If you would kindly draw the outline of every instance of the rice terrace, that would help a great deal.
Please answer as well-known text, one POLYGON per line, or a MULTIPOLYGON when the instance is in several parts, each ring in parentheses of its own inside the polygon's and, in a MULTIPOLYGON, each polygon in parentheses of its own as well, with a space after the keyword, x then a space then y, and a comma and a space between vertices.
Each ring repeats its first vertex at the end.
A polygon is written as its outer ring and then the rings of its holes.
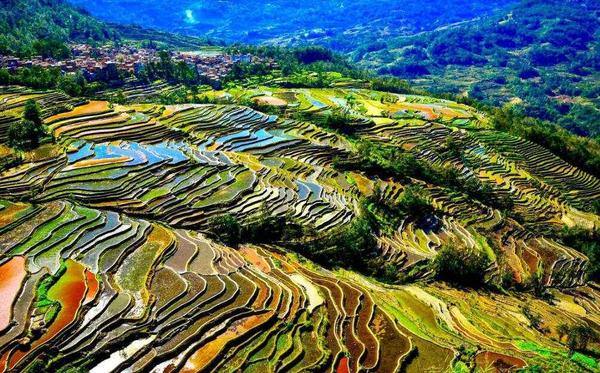
POLYGON ((527 115, 512 106, 495 106, 460 95, 427 93, 395 77, 379 76, 353 66, 345 57, 320 46, 244 45, 129 25, 106 23, 62 0, 38 1, 11 0, 0 6, 0 270, 0 372, 505 372, 599 372, 600 368, 600 148, 597 138, 580 136, 551 121, 527 115))

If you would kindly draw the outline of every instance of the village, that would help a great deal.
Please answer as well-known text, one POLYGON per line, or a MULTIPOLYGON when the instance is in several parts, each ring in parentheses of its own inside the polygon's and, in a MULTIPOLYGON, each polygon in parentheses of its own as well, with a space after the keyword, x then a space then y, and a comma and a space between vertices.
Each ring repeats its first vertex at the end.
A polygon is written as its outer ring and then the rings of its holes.
MULTIPOLYGON (((36 66, 46 68, 59 68, 64 73, 75 73, 80 71, 88 81, 110 81, 118 78, 119 71, 124 71, 130 74, 135 74, 141 71, 146 64, 160 61, 159 50, 148 48, 139 48, 130 46, 112 47, 96 47, 86 44, 70 44, 72 57, 65 60, 59 60, 37 56, 25 59, 12 56, 0 56, 0 67, 13 71, 20 68, 36 66)), ((190 52, 176 51, 169 52, 172 61, 176 63, 183 62, 189 66, 197 69, 199 75, 210 81, 221 81, 232 69, 236 63, 265 64, 272 68, 277 64, 271 59, 264 58, 248 54, 232 55, 224 53, 206 53, 194 51, 190 52)))

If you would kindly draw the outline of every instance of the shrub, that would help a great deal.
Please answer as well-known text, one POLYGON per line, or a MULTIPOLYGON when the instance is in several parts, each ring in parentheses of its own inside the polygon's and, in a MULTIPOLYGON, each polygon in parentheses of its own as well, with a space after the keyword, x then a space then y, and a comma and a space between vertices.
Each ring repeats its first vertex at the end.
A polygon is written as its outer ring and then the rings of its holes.
POLYGON ((417 220, 433 213, 433 208, 426 198, 422 187, 414 185, 408 185, 402 193, 397 203, 397 206, 401 211, 417 220))
POLYGON ((289 216, 275 216, 271 215, 263 208, 257 215, 243 222, 239 222, 234 216, 227 214, 209 219, 208 229, 212 235, 216 237, 222 242, 230 246, 235 247, 242 243, 266 244, 279 243, 288 243, 302 239, 309 230, 296 222, 289 216))
POLYGON ((352 223, 336 229, 325 236, 317 238, 306 245, 307 256, 321 264, 332 267, 337 266, 359 270, 366 271, 368 259, 372 256, 376 243, 370 221, 364 217, 360 217, 355 219, 352 223))
POLYGON ((382 68, 377 71, 383 75, 389 74, 394 76, 405 77, 417 77, 430 74, 430 71, 427 65, 419 62, 398 62, 391 66, 382 68))
POLYGON ((41 140, 46 134, 46 130, 43 124, 41 116, 41 111, 37 103, 33 100, 28 100, 25 104, 24 110, 21 121, 13 123, 9 127, 7 135, 7 141, 8 145, 14 148, 22 150, 30 150, 39 146, 41 140))
POLYGON ((71 51, 68 45, 58 40, 49 40, 41 39, 33 42, 32 46, 36 54, 46 58, 65 59, 71 57, 71 51))
POLYGON ((529 58, 531 62, 535 65, 540 66, 551 66, 560 63, 564 62, 567 58, 567 51, 550 46, 536 46, 529 51, 529 58))
POLYGON ((533 312, 529 306, 530 305, 525 305, 522 309, 522 311, 523 315, 527 318, 529 322, 531 327, 537 330, 540 330, 542 325, 542 318, 540 314, 533 312))
POLYGON ((570 326, 566 324, 560 324, 557 328, 557 332, 561 341, 566 335, 567 341, 567 346, 571 352, 578 351, 585 351, 587 348, 589 343, 594 342, 599 340, 598 334, 591 328, 587 325, 578 325, 570 326))
POLYGON ((237 247, 241 241, 241 226, 238 220, 233 216, 229 214, 223 215, 211 218, 208 223, 208 230, 222 242, 227 245, 233 247, 237 247))
POLYGON ((521 137, 538 144, 546 148, 567 161, 600 178, 600 145, 594 140, 578 137, 555 125, 518 114, 509 107, 503 107, 495 110, 492 114, 491 121, 496 130, 507 132, 513 135, 521 137))
POLYGON ((539 72, 535 69, 529 66, 523 66, 518 72, 518 77, 522 79, 530 79, 535 78, 540 76, 539 72))
POLYGON ((433 263, 433 267, 435 276, 438 280, 446 281, 453 284, 471 287, 480 287, 484 282, 484 274, 490 263, 489 259, 483 254, 469 249, 456 247, 452 245, 448 245, 441 248, 433 263))
POLYGON ((325 127, 331 129, 346 135, 354 135, 355 129, 352 124, 353 119, 347 111, 339 108, 336 108, 326 115, 322 125, 325 127))
POLYGON ((304 231, 302 226, 297 223, 289 216, 274 216, 263 210, 258 216, 250 220, 243 225, 241 232, 242 239, 244 242, 265 244, 295 240, 302 238, 304 231))
POLYGON ((39 106, 35 101, 30 99, 26 101, 23 114, 23 119, 30 121, 37 125, 42 125, 41 110, 39 106))
POLYGON ((23 120, 12 124, 9 127, 7 135, 8 139, 8 145, 19 150, 30 150, 39 146, 40 140, 46 133, 44 127, 40 125, 36 125, 34 122, 27 120, 23 120))
POLYGON ((299 63, 305 64, 309 64, 321 61, 325 61, 328 62, 333 60, 333 53, 328 49, 322 47, 316 46, 307 46, 309 47, 300 48, 293 52, 299 63))
POLYGON ((558 236, 563 243, 581 252, 589 258, 589 264, 587 268, 587 276, 589 280, 596 281, 600 281, 600 231, 596 230, 588 230, 581 228, 570 228, 565 226, 558 234, 558 236))

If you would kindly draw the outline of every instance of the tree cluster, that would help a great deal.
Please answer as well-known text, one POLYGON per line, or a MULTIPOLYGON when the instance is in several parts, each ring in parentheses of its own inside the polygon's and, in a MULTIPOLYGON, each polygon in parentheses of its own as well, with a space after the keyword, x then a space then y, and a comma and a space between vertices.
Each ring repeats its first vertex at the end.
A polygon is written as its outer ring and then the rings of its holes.
POLYGON ((93 94, 104 87, 104 83, 100 82, 88 82, 81 72, 69 74, 63 74, 59 68, 43 68, 38 66, 34 66, 30 68, 19 68, 14 73, 10 73, 7 69, 0 69, 0 85, 18 85, 30 87, 38 89, 55 89, 63 91, 67 94, 75 97, 93 94))
POLYGON ((41 117, 41 112, 37 103, 33 100, 28 100, 25 104, 22 120, 14 123, 9 126, 7 137, 7 142, 9 146, 19 150, 30 150, 38 147, 41 140, 47 133, 41 117))
POLYGON ((479 287, 483 285, 485 281, 485 274, 490 264, 490 261, 485 254, 467 248, 450 245, 446 245, 439 250, 436 257, 433 262, 433 270, 437 279, 457 285, 469 287, 479 287))
POLYGON ((584 352, 587 350, 589 343, 599 341, 599 336, 592 328, 587 325, 578 324, 576 325, 560 324, 557 328, 557 333, 560 340, 566 339, 566 344, 571 352, 580 351, 584 352))
POLYGON ((590 260, 587 269, 587 276, 590 281, 600 282, 600 231, 596 230, 590 230, 582 228, 570 228, 565 226, 558 234, 558 238, 568 246, 573 248, 583 253, 590 260))
POLYGON ((5 0, 0 3, 0 54, 24 57, 35 55, 41 55, 45 57, 64 58, 70 56, 70 51, 66 43, 75 41, 93 44, 106 41, 119 39, 118 33, 110 27, 87 14, 73 7, 63 0, 5 0))

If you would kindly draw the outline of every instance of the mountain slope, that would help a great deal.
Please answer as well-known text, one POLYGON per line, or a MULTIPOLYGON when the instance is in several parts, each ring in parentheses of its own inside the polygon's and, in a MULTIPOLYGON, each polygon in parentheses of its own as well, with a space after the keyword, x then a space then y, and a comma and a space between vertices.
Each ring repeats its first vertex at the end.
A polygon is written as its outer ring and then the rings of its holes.
POLYGON ((403 37, 386 40, 386 49, 370 52, 364 49, 354 53, 354 60, 365 67, 375 69, 384 74, 391 74, 411 79, 418 86, 440 92, 465 92, 474 98, 496 104, 510 102, 519 104, 518 109, 529 115, 557 122, 576 133, 583 135, 600 136, 600 27, 600 3, 591 0, 545 1, 528 0, 522 2, 507 13, 474 22, 408 37, 403 37))
POLYGON ((112 42, 118 40, 140 41, 151 40, 159 44, 173 48, 196 48, 207 44, 206 39, 188 36, 182 36, 168 32, 134 26, 109 24, 92 16, 84 9, 75 7, 64 0, 8 0, 0 2, 0 55, 17 55, 21 56, 40 55, 59 57, 65 57, 69 52, 64 43, 78 42, 91 44, 112 42))
POLYGON ((79 41, 94 42, 111 40, 118 37, 117 33, 103 22, 96 19, 85 12, 74 8, 63 0, 5 0, 0 3, 0 54, 14 54, 29 55, 37 52, 35 42, 39 39, 49 39, 62 42, 73 41, 79 41))
POLYGON ((0 341, 4 344, 0 372, 109 371, 253 372, 276 371, 398 372, 487 371, 490 366, 514 370, 529 364, 532 371, 595 371, 599 364, 594 341, 578 344, 578 354, 570 354, 562 330, 578 327, 591 334, 600 331, 599 288, 584 278, 599 279, 598 259, 581 253, 558 236, 563 224, 600 228, 600 215, 582 211, 600 197, 600 180, 571 166, 541 147, 493 129, 485 115, 468 106, 434 98, 357 89, 291 89, 274 87, 201 92, 228 103, 164 105, 147 96, 152 86, 127 88, 128 99, 146 103, 112 105, 109 101, 73 102, 70 110, 52 116, 69 98, 56 92, 39 92, 13 87, 0 89, 0 98, 10 109, 1 114, 18 121, 27 98, 34 99, 44 107, 45 122, 57 141, 29 154, 24 165, 7 169, 0 177, 0 273, 4 301, 0 306, 0 341), (235 104, 251 98, 286 107, 289 117, 271 115, 235 104), (224 246, 234 223, 243 224, 242 244, 224 246), (449 256, 456 271, 443 270, 443 279, 463 287, 415 279, 437 277, 449 256), (353 117, 332 131, 333 113, 345 110, 353 117), (433 167, 445 177, 430 177, 425 170, 433 167), (486 279, 487 289, 470 288, 486 279), (485 259, 474 266, 473 256, 485 259))
POLYGON ((333 0, 324 1, 308 0, 299 5, 287 0, 277 0, 266 3, 254 0, 207 2, 184 0, 174 5, 156 0, 137 1, 101 0, 93 2, 70 0, 75 4, 82 6, 104 19, 155 27, 187 34, 220 38, 230 42, 264 43, 288 46, 319 44, 347 54, 362 67, 408 79, 416 86, 430 90, 465 94, 494 105, 512 103, 524 114, 559 123, 576 134, 595 137, 600 136, 600 32, 600 4, 595 0, 527 0, 503 2, 462 1, 402 2, 387 0, 377 2, 333 0))
MULTIPOLYGON (((600 160, 571 154, 600 154, 589 139, 583 140, 502 110, 486 112, 458 102, 417 94, 397 80, 347 78, 338 72, 324 71, 333 58, 327 50, 309 48, 279 53, 306 65, 297 69, 244 66, 220 90, 154 80, 132 81, 94 93, 94 99, 67 96, 64 92, 10 86, 0 87, 0 353, 0 372, 261 372, 362 372, 597 371, 600 327, 600 160), (8 148, 15 131, 29 120, 44 124, 49 134, 40 147, 31 151, 8 148), (591 161, 592 174, 575 165, 591 161), (540 147, 540 137, 556 146, 540 147)), ((172 37, 138 28, 118 29, 127 38, 172 37)), ((174 71, 165 54, 156 70, 174 71)))
POLYGON ((179 1, 175 4, 158 0, 132 1, 110 0, 87 1, 83 0, 69 0, 75 4, 84 7, 94 14, 106 20, 122 23, 131 23, 194 35, 208 36, 225 40, 229 42, 302 44, 314 42, 341 51, 351 51, 380 37, 390 37, 434 29, 440 26, 471 19, 487 14, 512 2, 490 1, 468 1, 462 0, 418 2, 414 1, 404 2, 385 0, 374 2, 363 0, 308 0, 300 3, 288 0, 276 0, 267 2, 255 0, 238 0, 207 1, 187 0, 179 1))

